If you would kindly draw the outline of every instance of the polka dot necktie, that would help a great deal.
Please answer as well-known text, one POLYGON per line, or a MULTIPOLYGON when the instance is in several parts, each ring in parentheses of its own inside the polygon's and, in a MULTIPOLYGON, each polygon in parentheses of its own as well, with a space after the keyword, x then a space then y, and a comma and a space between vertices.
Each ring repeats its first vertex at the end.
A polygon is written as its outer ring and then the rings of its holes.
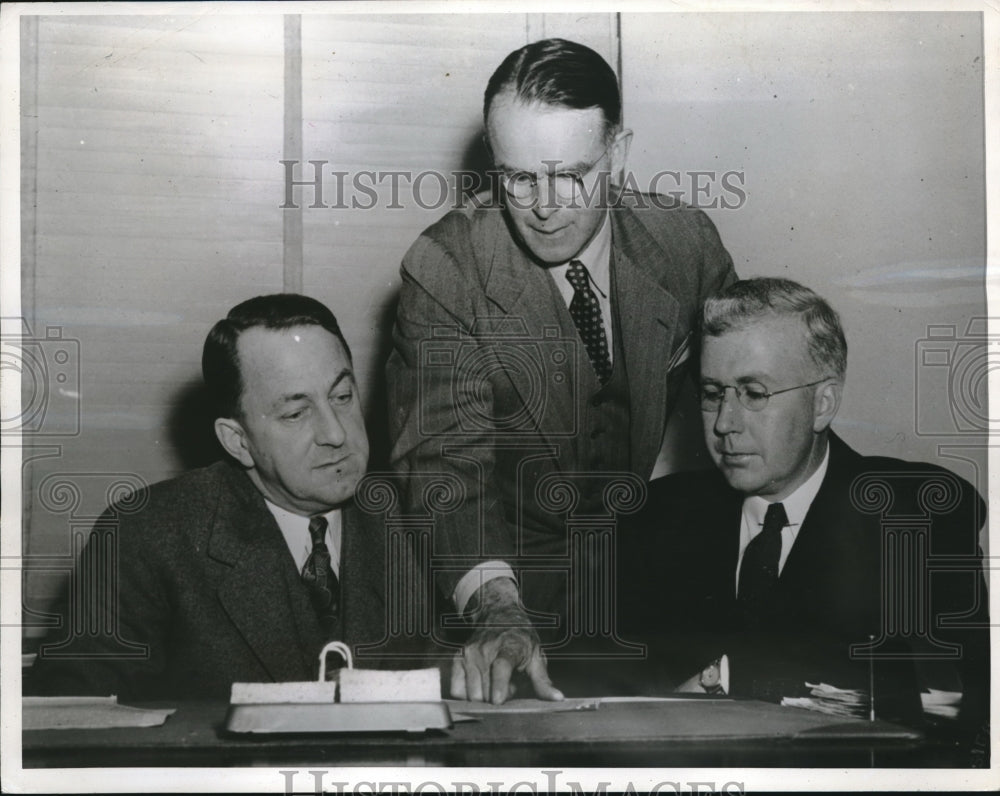
POLYGON ((572 260, 565 276, 574 289, 574 295, 569 307, 570 312, 588 354, 589 358, 601 384, 605 384, 611 376, 612 367, 608 347, 608 343, 600 307, 596 296, 590 285, 590 276, 585 266, 578 260, 572 260))
POLYGON ((747 617, 752 620, 758 617, 761 604, 777 581, 781 548, 781 531, 789 523, 783 504, 779 502, 769 505, 765 515, 762 531, 751 540, 744 553, 738 581, 737 602, 743 609, 747 617))
POLYGON ((325 540, 328 523, 324 516, 313 516, 309 522, 309 531, 312 543, 312 550, 303 567, 301 575, 308 588, 321 625, 327 637, 332 639, 337 632, 340 589, 339 581, 331 566, 331 556, 325 540))

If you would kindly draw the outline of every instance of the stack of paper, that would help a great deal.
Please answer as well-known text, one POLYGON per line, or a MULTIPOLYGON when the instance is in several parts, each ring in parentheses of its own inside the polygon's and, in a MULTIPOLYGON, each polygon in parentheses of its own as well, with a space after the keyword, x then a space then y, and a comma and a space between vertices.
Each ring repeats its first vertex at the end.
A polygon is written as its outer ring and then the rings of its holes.
POLYGON ((868 692, 861 690, 842 689, 823 683, 817 684, 805 683, 810 690, 811 696, 799 698, 786 697, 782 699, 781 705, 803 708, 837 716, 864 718, 868 715, 870 706, 868 692))
POLYGON ((335 680, 268 683, 232 683, 230 705, 265 704, 376 702, 437 702, 441 700, 440 672, 437 668, 393 671, 343 668, 332 673, 335 680))
POLYGON ((22 702, 22 725, 24 730, 81 729, 93 729, 123 727, 152 727, 162 725, 175 709, 142 709, 117 704, 117 696, 99 697, 23 697, 22 702))
POLYGON ((263 683, 248 683, 234 682, 231 687, 230 705, 253 704, 329 703, 336 702, 337 682, 333 681, 325 682, 303 681, 298 682, 263 683))
POLYGON ((923 712, 945 718, 954 719, 958 717, 962 696, 961 692, 948 691, 930 688, 925 692, 920 694, 923 712))
POLYGON ((387 670, 341 669, 339 675, 340 702, 437 702, 441 700, 440 673, 439 669, 433 667, 422 669, 391 671, 387 670))

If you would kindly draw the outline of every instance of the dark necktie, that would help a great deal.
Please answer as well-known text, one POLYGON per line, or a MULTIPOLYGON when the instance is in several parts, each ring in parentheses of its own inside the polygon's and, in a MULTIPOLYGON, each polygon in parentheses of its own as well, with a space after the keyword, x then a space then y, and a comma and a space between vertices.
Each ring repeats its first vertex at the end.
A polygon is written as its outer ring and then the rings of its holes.
POLYGON ((328 638, 332 638, 336 634, 338 622, 339 594, 340 588, 338 578, 332 569, 330 552, 325 541, 328 524, 326 518, 322 516, 310 517, 309 528, 312 544, 312 550, 303 567, 302 578, 308 588, 321 625, 328 638))
POLYGON ((611 376, 612 367, 608 347, 608 343, 599 303, 591 287, 589 274, 585 266, 578 260, 571 260, 566 276, 574 290, 574 296, 568 308, 587 351, 589 358, 601 384, 605 384, 611 376))
POLYGON ((781 547, 781 531, 788 522, 783 503, 770 504, 766 512, 762 531, 751 540, 745 551, 740 568, 737 596, 737 601, 750 617, 757 618, 761 603, 777 580, 781 547))

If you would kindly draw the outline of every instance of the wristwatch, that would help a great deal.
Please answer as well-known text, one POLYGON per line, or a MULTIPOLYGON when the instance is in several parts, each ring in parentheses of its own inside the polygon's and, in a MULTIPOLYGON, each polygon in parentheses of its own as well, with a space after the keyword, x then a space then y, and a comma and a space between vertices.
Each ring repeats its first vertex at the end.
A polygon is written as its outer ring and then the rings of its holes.
POLYGON ((726 692, 722 682, 721 657, 707 665, 701 672, 699 678, 699 685, 709 694, 725 694, 726 692))

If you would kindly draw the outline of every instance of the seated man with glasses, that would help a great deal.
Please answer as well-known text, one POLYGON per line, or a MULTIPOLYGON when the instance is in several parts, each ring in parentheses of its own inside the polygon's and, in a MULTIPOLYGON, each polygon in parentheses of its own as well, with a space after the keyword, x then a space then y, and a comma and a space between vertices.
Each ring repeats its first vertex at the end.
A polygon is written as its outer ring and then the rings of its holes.
MULTIPOLYGON (((671 198, 621 190, 610 184, 624 169, 632 133, 623 127, 619 79, 595 51, 570 41, 548 38, 510 53, 489 79, 484 98, 485 139, 499 177, 496 203, 484 199, 449 213, 420 236, 403 259, 401 291, 388 374, 393 467, 413 480, 408 512, 435 516, 434 556, 448 564, 434 574, 444 596, 477 627, 454 666, 453 693, 475 700, 504 702, 512 670, 526 672, 537 695, 556 699, 529 611, 549 642, 562 648, 586 621, 577 608, 610 596, 569 592, 566 584, 603 582, 593 570, 611 565, 610 556, 573 557, 566 527, 567 514, 607 516, 606 486, 612 479, 648 481, 660 451, 667 421, 687 372, 688 337, 699 305, 710 292, 734 280, 732 262, 708 216, 671 198), (424 503, 419 477, 440 474, 461 484, 463 504, 452 512, 433 512, 424 503), (566 477, 574 506, 561 506, 554 480, 566 477)), ((605 624, 604 641, 617 643, 605 624)))
POLYGON ((682 690, 713 691, 773 700, 811 695, 808 683, 864 693, 838 695, 840 710, 908 719, 921 715, 918 685, 952 693, 968 729, 978 731, 988 709, 988 616, 978 534, 986 517, 984 503, 970 484, 939 466, 857 454, 831 430, 844 387, 847 347, 838 314, 813 291, 787 279, 758 278, 736 282, 707 301, 701 315, 700 398, 704 434, 716 471, 672 474, 651 483, 648 503, 637 521, 654 545, 628 550, 625 564, 639 579, 627 617, 645 629, 664 683, 683 683, 682 690))

